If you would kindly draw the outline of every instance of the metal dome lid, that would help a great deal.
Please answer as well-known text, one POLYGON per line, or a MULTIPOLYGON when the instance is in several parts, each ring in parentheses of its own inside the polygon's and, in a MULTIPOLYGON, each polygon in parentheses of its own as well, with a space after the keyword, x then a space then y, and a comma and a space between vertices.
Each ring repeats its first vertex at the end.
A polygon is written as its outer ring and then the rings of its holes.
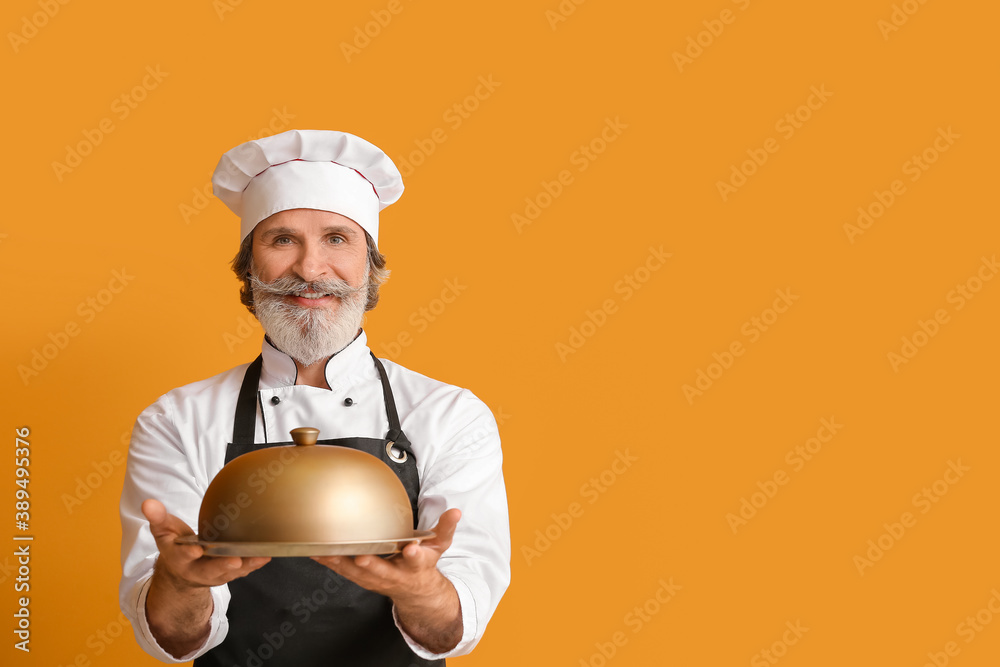
POLYGON ((269 447, 238 456, 224 466, 209 485, 201 505, 198 524, 199 535, 178 538, 177 543, 202 545, 206 555, 235 556, 299 556, 381 554, 398 552, 410 541, 419 541, 433 536, 432 531, 415 531, 412 510, 407 492, 393 470, 378 458, 360 450, 332 445, 316 445, 319 429, 304 427, 291 430, 295 445, 269 447))

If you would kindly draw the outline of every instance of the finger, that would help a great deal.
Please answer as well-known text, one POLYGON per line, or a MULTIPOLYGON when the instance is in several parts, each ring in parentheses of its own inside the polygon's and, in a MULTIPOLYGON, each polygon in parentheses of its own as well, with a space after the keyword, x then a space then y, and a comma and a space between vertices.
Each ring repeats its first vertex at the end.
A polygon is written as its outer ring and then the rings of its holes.
POLYGON ((193 535, 194 531, 181 519, 168 513, 162 503, 154 499, 147 499, 142 504, 141 509, 150 524, 150 530, 154 538, 158 540, 163 537, 168 537, 172 539, 177 536, 193 535))
POLYGON ((398 559, 395 564, 399 568, 411 571, 415 571, 436 566, 437 561, 443 552, 447 550, 451 545, 457 525, 462 515, 461 511, 455 507, 443 513, 433 529, 434 537, 405 545, 399 554, 403 557, 398 559))
POLYGON ((392 574, 392 570, 382 571, 381 575, 376 574, 369 569, 358 564, 356 560, 370 558, 370 556, 360 556, 355 558, 339 556, 332 556, 328 557, 313 557, 312 559, 351 581, 365 588, 373 590, 389 582, 384 580, 383 575, 392 574))
POLYGON ((411 570, 430 566, 435 564, 443 551, 448 547, 444 545, 428 544, 425 542, 420 544, 413 543, 406 545, 400 553, 402 557, 400 565, 411 570))
MULTIPOLYGON (((202 557, 189 560, 184 556, 176 554, 165 555, 161 553, 161 559, 177 578, 192 585, 218 585, 238 576, 242 565, 241 559, 237 557, 202 557)), ((187 547, 179 547, 176 551, 184 551, 187 547)))
MULTIPOLYGON (((456 508, 452 508, 443 513, 439 518, 437 525, 432 529, 435 534, 433 538, 422 541, 419 546, 434 548, 441 552, 445 550, 451 545, 457 525, 462 515, 461 510, 456 508)), ((404 549, 404 556, 407 550, 404 549)))
POLYGON ((354 563, 353 559, 348 556, 317 556, 310 559, 325 566, 337 573, 343 576, 350 578, 351 574, 357 575, 359 571, 354 563))
POLYGON ((175 551, 182 556, 185 561, 196 561, 204 556, 204 549, 198 545, 177 545, 171 539, 168 543, 162 546, 158 545, 162 554, 165 550, 170 551, 175 551))
POLYGON ((251 558, 245 558, 243 559, 245 567, 249 567, 251 571, 258 569, 272 560, 270 557, 253 557, 251 558))
POLYGON ((444 548, 412 543, 407 545, 397 554, 393 554, 393 558, 388 559, 369 556, 359 556, 354 559, 355 565, 363 570, 382 577, 411 578, 422 571, 436 568, 436 564, 444 548))
POLYGON ((328 556, 317 556, 310 559, 314 561, 348 580, 361 585, 356 579, 358 572, 351 569, 352 564, 350 557, 328 556))
POLYGON ((403 568, 410 569, 409 564, 405 564, 400 560, 390 561, 371 555, 356 556, 353 560, 353 565, 356 572, 361 576, 389 581, 394 581, 400 578, 399 570, 403 568))
POLYGON ((234 570, 236 574, 234 578, 243 577, 259 569, 272 560, 268 557, 255 557, 253 558, 241 558, 242 562, 238 569, 234 570))
POLYGON ((160 501, 153 499, 146 499, 141 505, 141 510, 151 525, 152 526, 158 525, 165 521, 167 514, 165 507, 160 501))
POLYGON ((178 536, 194 534, 191 530, 182 520, 169 514, 162 503, 154 499, 146 499, 141 506, 141 510, 149 522, 150 530, 156 542, 157 548, 169 568, 176 571, 188 564, 204 556, 204 550, 199 545, 177 545, 173 542, 178 536))
POLYGON ((189 565, 187 575, 190 580, 210 585, 219 585, 247 575, 268 563, 271 558, 205 557, 189 565))

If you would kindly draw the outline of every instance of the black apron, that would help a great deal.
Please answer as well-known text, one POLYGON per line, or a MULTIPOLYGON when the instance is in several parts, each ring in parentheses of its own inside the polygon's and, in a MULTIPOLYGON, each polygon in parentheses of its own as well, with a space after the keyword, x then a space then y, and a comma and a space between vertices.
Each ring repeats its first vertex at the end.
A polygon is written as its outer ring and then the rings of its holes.
MULTIPOLYGON (((360 587, 307 557, 280 557, 248 575, 228 583, 231 599, 228 609, 229 630, 224 642, 194 661, 195 667, 301 667, 324 666, 365 667, 404 667, 445 665, 445 660, 430 661, 419 657, 411 651, 391 618, 391 599, 360 587)), ((415 461, 407 438, 402 432, 387 375, 381 362, 372 354, 382 385, 389 430, 384 439, 359 437, 318 440, 317 445, 333 445, 357 449, 378 457, 396 473, 409 495, 416 529, 419 482, 415 461)), ((252 451, 294 442, 254 444, 258 391, 262 360, 259 356, 247 369, 237 402, 233 439, 227 448, 225 462, 252 451)))

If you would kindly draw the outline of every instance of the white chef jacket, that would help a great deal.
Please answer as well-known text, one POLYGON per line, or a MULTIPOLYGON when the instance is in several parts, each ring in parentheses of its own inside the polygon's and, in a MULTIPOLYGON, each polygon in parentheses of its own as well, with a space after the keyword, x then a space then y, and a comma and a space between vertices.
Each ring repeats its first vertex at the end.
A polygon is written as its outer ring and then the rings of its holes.
MULTIPOLYGON (((399 628, 409 647, 420 657, 435 659, 467 654, 478 642, 510 581, 510 538, 500 442, 496 423, 488 407, 468 390, 436 381, 383 359, 404 432, 411 443, 419 477, 418 530, 431 529, 445 510, 457 506, 463 513, 451 545, 438 561, 438 569, 454 584, 461 606, 463 634, 458 646, 444 654, 431 654, 399 628)), ((173 514, 197 531, 199 507, 209 484, 223 466, 227 444, 232 438, 237 397, 248 363, 217 375, 167 392, 139 415, 132 433, 121 501, 123 575, 120 584, 120 607, 133 626, 140 647, 163 662, 188 662, 223 642, 228 631, 227 611, 230 598, 228 584, 210 588, 214 604, 209 637, 199 649, 178 659, 163 650, 152 637, 145 614, 145 600, 158 550, 140 506, 146 498, 158 499, 173 514)), ((351 437, 384 438, 388 428, 381 384, 363 332, 326 364, 326 378, 331 390, 296 384, 297 371, 293 360, 264 340, 255 442, 288 442, 290 429, 308 425, 320 429, 320 439, 351 437)))

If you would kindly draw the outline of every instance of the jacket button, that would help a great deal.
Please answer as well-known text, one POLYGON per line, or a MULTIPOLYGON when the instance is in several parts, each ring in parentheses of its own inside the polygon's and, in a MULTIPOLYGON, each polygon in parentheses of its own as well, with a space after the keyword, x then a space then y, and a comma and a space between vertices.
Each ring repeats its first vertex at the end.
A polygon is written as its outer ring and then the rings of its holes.
POLYGON ((272 405, 277 405, 280 403, 281 399, 277 396, 273 396, 270 401, 272 405))
POLYGON ((344 399, 344 405, 349 407, 349 406, 353 405, 354 402, 352 398, 349 397, 344 399))

